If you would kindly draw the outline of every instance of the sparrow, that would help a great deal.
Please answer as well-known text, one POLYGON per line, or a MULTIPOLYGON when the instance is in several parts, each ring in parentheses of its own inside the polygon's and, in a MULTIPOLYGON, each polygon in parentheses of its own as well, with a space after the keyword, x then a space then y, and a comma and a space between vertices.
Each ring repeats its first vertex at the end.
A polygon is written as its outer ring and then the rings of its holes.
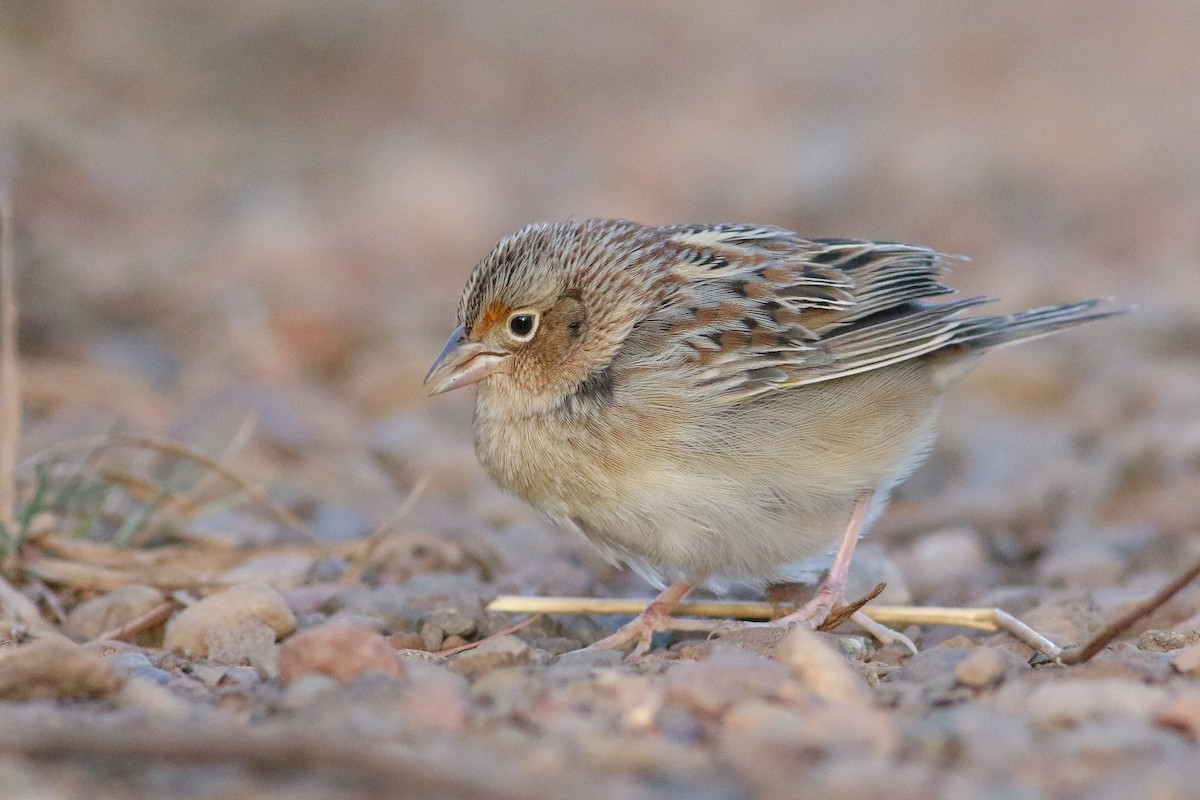
POLYGON ((990 298, 958 297, 943 283, 950 257, 918 245, 850 239, 806 239, 778 227, 748 224, 689 224, 652 227, 616 218, 532 224, 503 239, 471 272, 459 301, 456 327, 424 380, 433 395, 475 384, 474 445, 481 464, 497 483, 562 526, 579 532, 611 559, 629 565, 663 590, 643 613, 592 647, 650 649, 652 633, 665 628, 671 609, 695 587, 714 579, 766 582, 784 579, 783 566, 837 549, 830 568, 813 599, 774 624, 819 626, 841 601, 855 544, 882 510, 892 489, 912 472, 932 445, 940 399, 968 373, 985 351, 1120 313, 1095 299, 1000 315, 966 315, 990 298))

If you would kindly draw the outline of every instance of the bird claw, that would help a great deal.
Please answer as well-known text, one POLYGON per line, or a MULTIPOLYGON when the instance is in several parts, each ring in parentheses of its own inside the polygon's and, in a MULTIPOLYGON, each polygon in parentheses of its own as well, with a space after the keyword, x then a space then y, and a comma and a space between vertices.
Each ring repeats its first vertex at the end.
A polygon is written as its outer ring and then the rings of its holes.
POLYGON ((631 644, 635 644, 634 648, 625 658, 629 661, 639 661, 651 648, 653 635, 663 629, 662 620, 644 615, 637 616, 630 622, 624 625, 612 634, 589 645, 583 650, 623 650, 631 644))

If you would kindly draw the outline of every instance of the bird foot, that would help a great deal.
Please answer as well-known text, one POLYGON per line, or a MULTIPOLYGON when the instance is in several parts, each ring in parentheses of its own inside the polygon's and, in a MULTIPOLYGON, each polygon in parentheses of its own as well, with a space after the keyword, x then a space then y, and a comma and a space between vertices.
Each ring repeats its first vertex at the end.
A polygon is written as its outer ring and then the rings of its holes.
POLYGON ((844 602, 841 591, 823 584, 812 599, 789 614, 766 622, 743 621, 723 623, 712 632, 712 636, 719 638, 722 633, 739 628, 760 627, 789 629, 795 626, 802 626, 811 630, 830 631, 850 619, 884 645, 895 643, 900 644, 915 655, 918 651, 914 643, 906 636, 873 620, 859 609, 880 594, 885 587, 881 583, 864 597, 850 603, 844 602))
POLYGON ((794 625, 798 625, 815 630, 821 628, 829 618, 835 606, 844 603, 841 593, 822 586, 814 597, 794 611, 769 623, 782 627, 789 628, 794 625))
POLYGON ((653 634, 665 629, 666 615, 653 613, 648 609, 610 635, 588 646, 584 650, 603 650, 608 649, 623 650, 632 644, 636 645, 626 660, 633 661, 639 660, 651 649, 653 634))
POLYGON ((841 601, 840 593, 823 585, 813 598, 787 615, 766 621, 731 621, 720 624, 712 632, 712 638, 719 638, 723 633, 737 629, 754 628, 781 628, 786 630, 798 626, 814 630, 820 629, 830 617, 833 610, 841 601))
POLYGON ((671 628, 678 627, 678 621, 671 618, 670 613, 691 590, 692 584, 687 581, 677 581, 666 588, 638 615, 609 636, 596 642, 585 649, 591 650, 610 649, 623 649, 631 644, 636 645, 627 658, 630 662, 639 660, 650 650, 654 633, 671 628))

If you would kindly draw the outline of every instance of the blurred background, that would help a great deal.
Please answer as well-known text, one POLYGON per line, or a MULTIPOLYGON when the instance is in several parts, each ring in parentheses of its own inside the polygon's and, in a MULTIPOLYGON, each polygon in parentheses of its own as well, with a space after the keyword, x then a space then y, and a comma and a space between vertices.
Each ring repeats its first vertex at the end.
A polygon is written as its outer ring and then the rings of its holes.
POLYGON ((897 530, 979 508, 970 485, 1003 495, 990 508, 1014 508, 1014 486, 1029 484, 1061 530, 1064 506, 1090 524, 1109 519, 1156 541, 1200 524, 1200 509, 1184 490, 1200 467, 1200 46, 1200 5, 1193 2, 973 2, 541 3, 266 0, 5 0, 0 6, 0 177, 16 207, 27 412, 25 452, 114 426, 170 434, 218 452, 248 418, 258 424, 242 467, 275 488, 329 537, 357 536, 387 517, 423 473, 435 479, 415 518, 436 529, 544 530, 534 517, 490 488, 469 452, 469 396, 426 399, 419 382, 450 328, 464 276, 500 237, 531 221, 616 215, 649 223, 740 221, 776 224, 809 235, 909 240, 970 257, 953 279, 963 291, 998 296, 1005 310, 1103 294, 1140 307, 1136 314, 994 356, 949 406, 944 440, 893 516, 897 530))

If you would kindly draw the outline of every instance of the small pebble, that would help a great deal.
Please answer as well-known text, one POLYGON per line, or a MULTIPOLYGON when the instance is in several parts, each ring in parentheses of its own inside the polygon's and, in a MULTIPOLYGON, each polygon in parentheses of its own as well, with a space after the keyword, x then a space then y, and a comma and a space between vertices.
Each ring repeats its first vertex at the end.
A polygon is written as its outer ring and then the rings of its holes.
POLYGON ((605 649, 596 650, 576 649, 562 654, 555 660, 555 669, 569 668, 573 670, 589 670, 607 667, 613 667, 622 664, 624 656, 620 651, 605 649))
POLYGON ((1081 679, 1114 678, 1131 679, 1146 683, 1158 683, 1166 680, 1174 673, 1168 654, 1140 650, 1130 642, 1118 641, 1099 653, 1086 663, 1072 667, 1072 676, 1081 679))
POLYGON ((423 730, 452 731, 462 728, 470 717, 471 705, 468 695, 467 681, 462 676, 445 665, 426 662, 413 662, 406 664, 405 711, 423 730))
POLYGON ((468 644, 468 641, 462 637, 457 635, 452 635, 443 639, 439 649, 444 650, 451 650, 462 646, 468 644))
POLYGON ((318 559, 314 562, 308 577, 313 581, 318 583, 325 582, 333 582, 339 580, 347 568, 347 562, 345 558, 327 557, 318 559))
POLYGON ((426 619, 426 624, 435 626, 448 636, 454 636, 467 637, 476 632, 478 626, 476 618, 457 609, 432 612, 426 619))
POLYGON ((416 574, 403 584, 384 584, 370 588, 365 587, 347 592, 342 599, 342 609, 376 617, 384 621, 391 630, 416 630, 434 608, 443 607, 450 597, 468 602, 482 595, 484 588, 473 576, 449 573, 416 574))
POLYGON ((116 704, 119 708, 136 709, 157 717, 184 720, 192 710, 192 705, 157 681, 134 677, 127 681, 114 698, 116 704))
MULTIPOLYGON (((666 671, 665 699, 667 703, 679 706, 692 713, 707 716, 717 716, 737 703, 752 699, 776 699, 789 694, 795 694, 795 685, 789 677, 789 668, 781 657, 777 660, 761 657, 739 648, 726 646, 715 649, 710 657, 702 661, 683 661, 671 663, 666 671)), ((830 652, 832 658, 841 658, 830 652)))
POLYGON ((456 672, 470 679, 474 679, 486 673, 496 669, 527 664, 530 659, 530 649, 527 643, 515 636, 509 635, 500 635, 487 640, 477 647, 459 654, 450 663, 451 668, 456 672))
POLYGON ((446 632, 440 627, 433 623, 426 621, 421 628, 420 635, 423 649, 433 652, 441 650, 446 637, 446 632))
POLYGON ((894 731, 884 713, 856 704, 850 708, 834 703, 819 704, 805 709, 797 709, 757 700, 747 700, 731 708, 722 721, 720 745, 722 754, 739 763, 742 769, 754 769, 776 773, 787 770, 805 758, 818 754, 873 752, 876 756, 890 751, 895 745, 894 731))
POLYGON ((283 699, 285 707, 297 710, 305 708, 332 691, 336 691, 341 685, 337 680, 326 674, 311 672, 294 678, 287 684, 283 699))
POLYGON ((826 637, 825 641, 843 656, 852 661, 866 661, 872 649, 871 643, 865 636, 837 634, 821 634, 826 637))
POLYGON ((323 613, 336 607, 338 599, 346 592, 347 588, 344 584, 330 583, 317 583, 294 588, 283 593, 285 600, 294 613, 298 615, 313 613, 323 613))
POLYGON ((862 677, 853 670, 845 657, 827 643, 821 634, 799 627, 792 627, 779 646, 775 657, 787 667, 789 673, 818 697, 829 700, 863 702, 867 701, 867 686, 862 677))
POLYGON ((412 632, 398 632, 387 637, 390 646, 398 650, 406 650, 413 649, 426 650, 424 637, 420 633, 412 632))
POLYGON ((296 618, 280 594, 275 590, 263 584, 240 584, 205 598, 180 612, 168 621, 164 641, 164 648, 206 657, 209 652, 209 629, 227 629, 248 618, 256 619, 270 628, 276 636, 285 636, 296 629, 296 618))
POLYGON ((396 649, 395 653, 400 662, 413 661, 428 663, 442 663, 446 657, 421 649, 396 649))
POLYGON ((385 637, 370 628, 347 621, 333 621, 296 633, 282 644, 279 654, 279 675, 285 685, 311 674, 325 675, 345 684, 351 683, 368 672, 377 672, 392 677, 401 677, 402 669, 394 649, 385 637))
POLYGON ((577 640, 565 637, 540 637, 532 641, 530 645, 544 650, 554 656, 560 656, 564 654, 581 648, 582 644, 577 640))
POLYGON ((228 570, 218 578, 219 582, 234 585, 246 583, 258 583, 268 585, 280 592, 285 592, 301 586, 312 571, 314 561, 312 557, 298 553, 284 553, 259 556, 248 559, 228 570))
POLYGON ((971 652, 957 664, 954 670, 954 676, 957 683, 964 686, 983 689, 999 684, 1010 670, 1028 666, 1019 657, 1009 651, 988 647, 979 647, 971 652))
MULTIPOLYGON (((753 626, 742 627, 735 626, 722 630, 718 629, 715 635, 717 641, 724 645, 737 647, 760 656, 769 657, 775 654, 779 646, 787 634, 787 630, 783 627, 753 626)), ((693 640, 701 647, 710 643, 704 639, 693 640)))
POLYGON ((1153 629, 1145 631, 1139 636, 1137 644, 1139 649, 1151 652, 1168 652, 1181 649, 1190 645, 1200 643, 1200 631, 1191 631, 1183 632, 1166 629, 1153 629))
POLYGON ((1044 729, 1059 729, 1113 719, 1147 720, 1171 705, 1166 689, 1130 679, 1116 678, 1080 679, 1041 683, 1031 688, 1014 683, 1006 685, 1004 689, 1019 693, 1019 698, 1014 698, 1035 724, 1044 729))
MULTIPOLYGON (((710 640, 702 638, 686 638, 670 645, 669 651, 680 660, 702 660, 709 657, 718 645, 718 640, 710 640)), ((724 643, 725 647, 731 644, 741 646, 740 642, 724 643)), ((651 658, 657 657, 657 654, 651 654, 651 658)))
POLYGON ((1195 675, 1200 674, 1200 643, 1194 643, 1182 648, 1175 653, 1171 660, 1172 666, 1180 673, 1186 675, 1195 675))
POLYGON ((210 626, 204 629, 202 639, 204 648, 210 663, 234 667, 246 665, 253 666, 265 675, 274 676, 277 672, 276 630, 257 617, 246 617, 232 621, 227 626, 210 626))
POLYGON ((29 643, 0 649, 0 699, 14 701, 42 700, 91 699, 108 697, 118 691, 125 680, 105 657, 80 646, 61 636, 49 635, 29 643))
POLYGON ((105 657, 109 664, 122 674, 130 678, 157 683, 164 686, 172 680, 169 673, 155 666, 145 654, 136 652, 123 652, 105 657))

